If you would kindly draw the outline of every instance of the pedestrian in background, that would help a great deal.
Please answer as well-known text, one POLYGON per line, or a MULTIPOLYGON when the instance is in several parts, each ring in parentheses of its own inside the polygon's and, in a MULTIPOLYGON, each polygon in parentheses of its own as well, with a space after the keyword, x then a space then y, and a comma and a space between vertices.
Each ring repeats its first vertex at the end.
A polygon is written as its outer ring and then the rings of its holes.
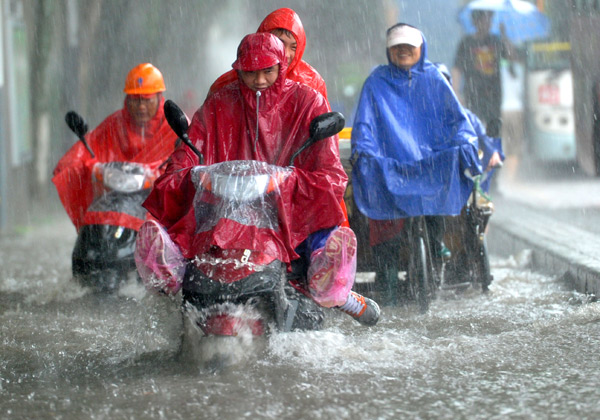
POLYGON ((499 37, 490 33, 491 21, 494 12, 478 10, 474 10, 471 16, 476 30, 476 34, 464 36, 460 42, 456 52, 455 61, 452 71, 452 77, 454 81, 453 87, 462 104, 472 111, 485 123, 501 117, 502 91, 500 67, 501 59, 516 59, 516 50, 504 34, 504 27, 500 27, 502 35, 499 37))

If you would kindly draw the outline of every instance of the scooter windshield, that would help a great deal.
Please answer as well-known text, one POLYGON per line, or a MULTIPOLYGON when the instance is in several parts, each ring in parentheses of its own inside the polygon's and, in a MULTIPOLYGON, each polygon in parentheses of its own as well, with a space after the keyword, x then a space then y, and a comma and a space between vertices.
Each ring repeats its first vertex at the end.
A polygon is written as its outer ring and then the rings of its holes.
POLYGON ((141 219, 145 219, 146 211, 141 205, 149 194, 151 189, 150 169, 144 164, 132 162, 109 162, 105 163, 98 163, 93 167, 92 178, 94 200, 88 208, 87 212, 113 212, 125 214, 141 219))
POLYGON ((144 166, 135 163, 123 162, 110 162, 103 165, 103 181, 106 187, 112 191, 116 191, 124 193, 129 193, 136 192, 143 189, 146 177, 146 171, 144 166))
POLYGON ((192 169, 192 180, 196 188, 194 203, 195 214, 198 232, 204 232, 213 229, 221 219, 229 219, 243 225, 278 230, 278 216, 276 198, 278 191, 278 186, 291 172, 290 168, 285 168, 258 161, 229 161, 207 166, 198 166, 192 169))

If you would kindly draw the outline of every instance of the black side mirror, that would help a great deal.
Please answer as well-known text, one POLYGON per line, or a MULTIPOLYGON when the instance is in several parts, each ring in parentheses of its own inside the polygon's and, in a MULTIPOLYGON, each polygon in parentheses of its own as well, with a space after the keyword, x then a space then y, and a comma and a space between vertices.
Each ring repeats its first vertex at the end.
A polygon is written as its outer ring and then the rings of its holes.
POLYGON ((177 135, 199 158, 200 165, 204 163, 204 159, 202 154, 193 144, 190 140, 187 133, 189 127, 187 118, 185 114, 175 102, 171 100, 166 100, 164 106, 165 117, 171 128, 177 135))
POLYGON ((66 123, 71 130, 79 137, 77 138, 82 138, 86 134, 88 130, 88 125, 84 120, 77 112, 73 111, 66 112, 65 119, 66 123))
POLYGON ((311 139, 315 141, 321 140, 325 138, 330 137, 340 132, 345 127, 345 118, 340 112, 330 112, 328 113, 322 114, 314 118, 311 122, 309 128, 309 134, 311 139))
POLYGON ((93 158, 95 158, 95 155, 87 143, 85 139, 85 135, 88 130, 88 126, 84 119, 80 115, 74 111, 68 111, 65 116, 65 121, 69 128, 76 134, 79 139, 84 145, 93 158))
POLYGON ((319 141, 332 136, 340 132, 345 127, 345 118, 340 112, 330 112, 319 115, 312 120, 309 126, 309 138, 291 157, 289 165, 292 166, 296 157, 307 148, 319 141))
POLYGON ((184 112, 181 110, 175 102, 171 100, 166 100, 164 106, 164 111, 166 119, 170 126, 180 139, 187 135, 188 128, 189 128, 187 119, 184 112))
POLYGON ((489 137, 500 137, 501 133, 502 125, 502 120, 499 118, 494 118, 488 122, 486 129, 486 135, 489 137))

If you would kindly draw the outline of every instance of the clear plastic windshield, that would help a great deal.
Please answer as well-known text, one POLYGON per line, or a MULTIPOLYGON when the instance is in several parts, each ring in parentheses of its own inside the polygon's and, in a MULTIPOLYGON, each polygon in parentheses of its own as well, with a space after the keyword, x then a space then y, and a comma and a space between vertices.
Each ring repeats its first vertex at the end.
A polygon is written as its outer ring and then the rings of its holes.
POLYGON ((126 193, 136 192, 144 188, 145 181, 147 177, 147 170, 145 166, 141 164, 129 162, 107 162, 109 163, 98 164, 95 170, 95 175, 100 174, 105 187, 112 191, 116 191, 126 193))
POLYGON ((94 199, 88 210, 92 212, 117 212, 127 214, 141 219, 145 218, 146 211, 141 205, 150 192, 151 184, 150 170, 146 165, 133 162, 108 162, 106 163, 97 163, 94 167, 92 173, 92 180, 94 199))
POLYGON ((221 219, 229 219, 243 225, 278 230, 278 219, 276 198, 279 184, 291 173, 290 169, 268 164, 264 162, 254 161, 229 161, 207 166, 198 166, 192 169, 192 179, 196 188, 194 204, 198 232, 207 231, 213 229, 221 219))

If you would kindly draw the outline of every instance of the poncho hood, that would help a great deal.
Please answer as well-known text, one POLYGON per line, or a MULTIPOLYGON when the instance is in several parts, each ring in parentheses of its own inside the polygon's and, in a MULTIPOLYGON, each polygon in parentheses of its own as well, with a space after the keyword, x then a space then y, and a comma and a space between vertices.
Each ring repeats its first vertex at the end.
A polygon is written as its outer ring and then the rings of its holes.
MULTIPOLYGON (((321 76, 315 69, 302 59, 306 46, 306 35, 301 21, 299 17, 292 9, 286 8, 280 8, 267 15, 258 27, 257 32, 270 32, 276 29, 284 29, 292 33, 297 43, 296 53, 286 72, 286 77, 291 80, 304 84, 316 90, 327 99, 327 90, 325 82, 321 76)), ((214 82, 209 91, 209 95, 229 84, 235 81, 237 77, 233 70, 222 75, 214 82)))
POLYGON ((296 52, 294 58, 290 64, 288 71, 292 73, 297 66, 301 61, 306 47, 306 35, 301 21, 299 17, 292 9, 286 8, 280 8, 267 15, 263 21, 258 27, 257 32, 270 32, 276 29, 284 29, 292 33, 297 43, 296 52))

